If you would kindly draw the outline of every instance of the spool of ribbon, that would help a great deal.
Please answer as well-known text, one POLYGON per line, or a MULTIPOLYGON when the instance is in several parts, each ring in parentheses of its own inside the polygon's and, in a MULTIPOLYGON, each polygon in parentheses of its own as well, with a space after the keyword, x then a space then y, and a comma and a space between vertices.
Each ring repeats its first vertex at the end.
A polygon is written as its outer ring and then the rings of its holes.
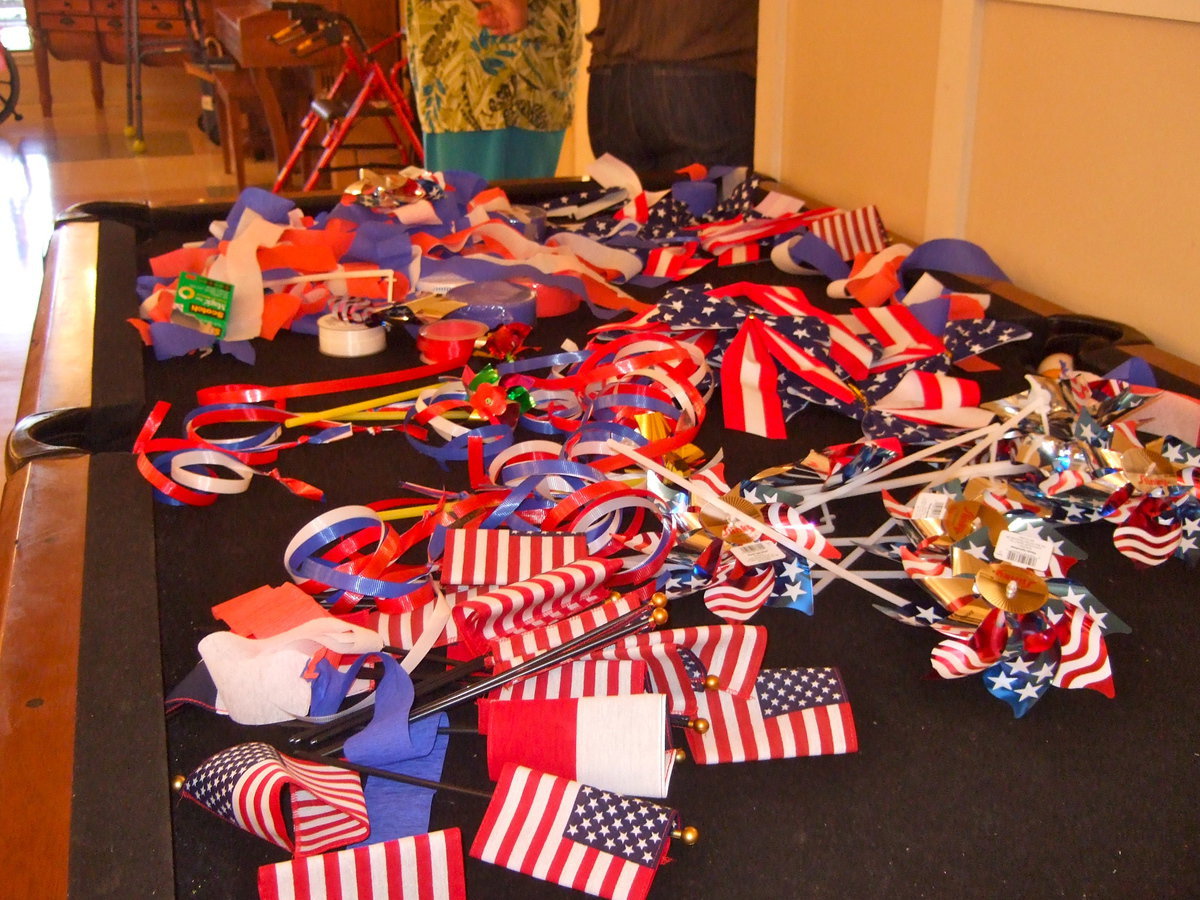
POLYGON ((477 320, 462 318, 460 319, 443 319, 420 326, 417 337, 417 347, 422 361, 427 364, 446 364, 466 360, 475 349, 476 341, 484 336, 488 330, 487 325, 477 320))
POLYGON ((483 322, 490 330, 507 324, 520 323, 533 327, 537 318, 537 298, 532 288, 507 281, 482 281, 455 287, 447 293, 447 297, 465 305, 451 313, 452 318, 465 318, 483 322))
POLYGON ((330 313, 319 318, 317 323, 320 352, 326 355, 338 357, 359 357, 371 355, 381 352, 386 348, 386 329, 383 325, 369 326, 361 323, 347 322, 330 313))

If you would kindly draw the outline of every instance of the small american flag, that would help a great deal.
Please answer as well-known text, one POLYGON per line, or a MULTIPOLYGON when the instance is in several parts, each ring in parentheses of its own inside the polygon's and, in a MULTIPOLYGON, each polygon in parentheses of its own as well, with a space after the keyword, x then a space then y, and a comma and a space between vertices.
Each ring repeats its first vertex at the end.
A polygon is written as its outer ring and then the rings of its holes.
POLYGON ((766 646, 767 631, 764 627, 729 623, 656 631, 627 637, 623 641, 598 651, 595 656, 608 659, 639 659, 645 661, 654 690, 667 695, 670 712, 683 715, 695 715, 696 690, 707 675, 716 676, 721 690, 745 698, 752 694, 766 646))
POLYGON ((460 830, 452 829, 375 843, 364 846, 261 867, 258 874, 259 900, 311 900, 337 897, 343 900, 465 900, 466 894, 460 830))
POLYGON ((332 766, 289 758, 265 743, 254 742, 237 745, 208 758, 186 779, 182 793, 223 819, 301 856, 338 848, 366 838, 370 831, 360 776, 354 772, 332 766), (292 828, 296 840, 289 838, 282 798, 284 787, 290 787, 292 828))
POLYGON ((612 696, 626 694, 640 694, 646 690, 646 663, 629 660, 576 660, 503 686, 496 693, 493 699, 506 700, 562 699, 592 696, 612 696))
POLYGON ((709 764, 849 753, 858 750, 855 726, 847 696, 838 671, 834 667, 763 669, 756 680, 754 693, 747 701, 723 692, 699 695, 697 715, 710 721, 708 730, 703 736, 689 730, 687 737, 696 764, 709 764))
POLYGON ((658 867, 666 853, 677 812, 671 808, 588 786, 568 779, 534 771, 526 767, 511 765, 505 767, 470 852, 472 857, 593 895, 618 900, 636 900, 646 897, 658 867))
POLYGON ((568 564, 586 555, 586 538, 583 534, 563 533, 520 533, 505 529, 483 529, 447 528, 440 580, 448 585, 504 585, 524 580, 542 572, 568 564))
POLYGON ((845 261, 852 260, 859 253, 878 253, 889 245, 890 241, 884 224, 876 206, 870 205, 853 210, 834 212, 816 219, 808 224, 811 231, 836 249, 845 261))
POLYGON ((501 586, 454 605, 452 612, 460 637, 473 652, 483 652, 489 640, 536 628, 579 612, 604 598, 598 592, 599 587, 620 568, 620 560, 588 557, 515 583, 501 586))

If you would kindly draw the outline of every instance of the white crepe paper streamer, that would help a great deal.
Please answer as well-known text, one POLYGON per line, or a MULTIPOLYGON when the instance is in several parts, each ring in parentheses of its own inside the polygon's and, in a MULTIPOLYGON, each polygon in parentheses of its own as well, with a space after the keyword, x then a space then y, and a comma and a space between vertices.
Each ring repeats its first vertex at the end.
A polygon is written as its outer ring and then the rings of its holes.
POLYGON ((799 265, 792 260, 790 253, 790 248, 802 238, 800 237, 792 237, 775 244, 770 253, 770 259, 773 265, 780 270, 789 274, 816 275, 820 274, 819 270, 812 267, 799 265))
POLYGON ((755 211, 768 218, 777 218, 798 213, 808 208, 808 204, 803 200, 779 191, 772 190, 767 192, 763 198, 755 207, 755 211))
POLYGON ((324 648, 340 654, 355 655, 380 651, 384 643, 376 632, 327 616, 320 616, 273 637, 261 639, 248 638, 231 632, 218 632, 208 635, 199 642, 198 648, 217 690, 217 707, 227 711, 231 719, 243 724, 268 724, 291 720, 307 714, 311 698, 311 683, 302 676, 313 654, 324 648))
POLYGON ((287 226, 271 223, 249 208, 243 210, 235 235, 228 242, 225 254, 214 257, 206 276, 230 284, 233 290, 228 322, 224 339, 228 341, 250 340, 261 334, 264 297, 263 280, 257 257, 258 248, 276 246, 287 226))

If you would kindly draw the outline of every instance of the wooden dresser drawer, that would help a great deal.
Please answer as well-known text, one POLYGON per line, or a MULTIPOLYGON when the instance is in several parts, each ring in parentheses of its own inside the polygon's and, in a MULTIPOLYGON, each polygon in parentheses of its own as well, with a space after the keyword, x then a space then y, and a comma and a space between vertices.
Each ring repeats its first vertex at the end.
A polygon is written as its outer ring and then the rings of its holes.
POLYGON ((184 12, 181 3, 176 0, 138 0, 138 12, 141 19, 152 18, 173 18, 184 19, 184 12))
POLYGON ((39 0, 36 8, 37 14, 61 14, 84 15, 91 14, 95 11, 91 0, 39 0))
POLYGON ((37 19, 37 25, 40 29, 55 31, 94 32, 98 29, 95 16, 63 13, 40 13, 37 19))
MULTIPOLYGON (((141 17, 139 21, 139 34, 146 36, 156 36, 164 38, 184 38, 188 33, 186 23, 180 19, 150 18, 141 17)), ((124 18, 115 16, 106 16, 97 18, 97 31, 108 34, 122 34, 125 30, 124 18)))

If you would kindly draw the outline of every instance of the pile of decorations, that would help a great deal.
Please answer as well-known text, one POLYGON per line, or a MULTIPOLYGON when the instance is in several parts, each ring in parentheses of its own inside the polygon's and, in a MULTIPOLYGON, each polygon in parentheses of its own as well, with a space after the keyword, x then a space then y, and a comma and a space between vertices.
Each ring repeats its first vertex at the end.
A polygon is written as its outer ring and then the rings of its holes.
POLYGON ((862 589, 887 616, 938 632, 929 665, 942 679, 978 675, 1020 717, 1051 687, 1114 691, 1106 638, 1129 629, 1068 571, 1082 555, 1054 523, 1112 522, 1115 545, 1138 566, 1197 558, 1196 403, 1175 394, 1060 367, 1030 378, 1027 392, 982 406, 977 380, 988 349, 1030 337, 1026 329, 987 317, 988 296, 949 290, 929 270, 1003 277, 986 253, 962 241, 892 244, 876 210, 811 209, 740 171, 691 169, 668 192, 646 192, 627 166, 601 159, 591 192, 525 208, 469 175, 420 172, 364 177, 333 211, 309 218, 283 198, 248 190, 207 240, 154 260, 137 326, 160 359, 217 349, 253 360, 252 340, 288 329, 318 334, 348 356, 376 352, 372 329, 406 328, 416 337, 421 366, 339 382, 336 390, 404 389, 320 412, 289 412, 287 401, 333 391, 327 384, 205 388, 178 438, 159 434, 166 409, 156 408, 134 449, 163 502, 204 506, 266 474, 302 496, 321 497, 320 488, 287 477, 287 449, 391 429, 443 466, 466 466, 471 490, 454 493, 410 483, 410 498, 324 511, 279 549, 288 583, 256 588, 212 610, 229 627, 200 641, 200 664, 169 702, 198 704, 243 724, 304 723, 289 747, 242 743, 206 761, 181 784, 185 796, 295 855, 260 872, 261 896, 276 897, 339 870, 397 872, 412 897, 432 883, 465 896, 459 830, 428 833, 428 808, 450 734, 445 710, 474 701, 494 787, 471 856, 603 897, 644 897, 672 839, 695 839, 666 799, 677 754, 671 730, 680 727, 692 759, 705 765, 856 751, 851 707, 836 669, 762 668, 767 632, 752 619, 766 605, 813 615, 815 594, 834 577, 862 589), (862 440, 777 464, 732 486, 719 457, 694 443, 717 396, 726 427, 777 439, 806 405, 826 407, 861 424, 862 440), (850 312, 832 314, 795 289, 744 281, 717 288, 701 283, 704 268, 768 259, 787 272, 812 272, 850 312), (537 355, 524 342, 537 320, 582 303, 604 320, 589 343, 537 355), (878 491, 888 520, 870 536, 836 535, 826 514, 840 499, 878 491), (670 607, 696 597, 722 624, 666 629, 670 607), (622 288, 679 281, 649 307, 622 288), (867 552, 889 566, 869 573, 853 565, 867 552), (888 589, 886 581, 915 581, 927 596, 888 589), (234 424, 246 437, 208 437, 234 424))

